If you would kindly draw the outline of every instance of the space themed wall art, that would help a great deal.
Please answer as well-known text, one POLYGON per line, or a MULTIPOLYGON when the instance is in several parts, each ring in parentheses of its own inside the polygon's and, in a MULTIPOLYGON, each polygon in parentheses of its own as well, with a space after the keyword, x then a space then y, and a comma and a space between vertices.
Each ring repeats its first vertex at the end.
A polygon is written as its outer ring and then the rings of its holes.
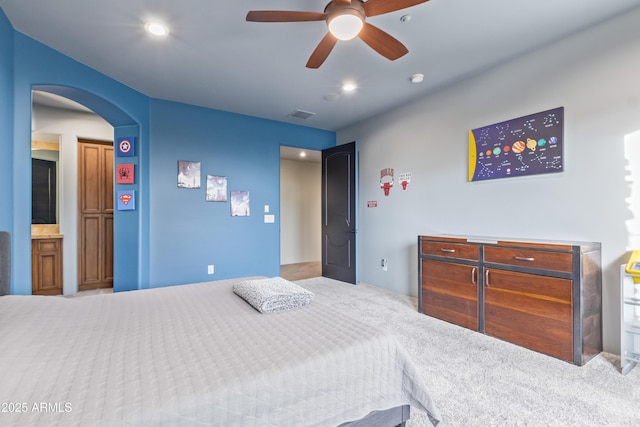
POLYGON ((518 176, 563 172, 563 126, 564 106, 554 109, 471 130, 469 134, 469 181, 476 181, 518 176))

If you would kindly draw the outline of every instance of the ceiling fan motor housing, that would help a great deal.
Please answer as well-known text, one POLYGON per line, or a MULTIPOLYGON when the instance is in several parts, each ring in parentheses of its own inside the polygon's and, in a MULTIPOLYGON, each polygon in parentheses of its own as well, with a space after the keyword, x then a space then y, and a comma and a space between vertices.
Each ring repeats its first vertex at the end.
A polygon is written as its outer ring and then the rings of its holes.
POLYGON ((350 13, 348 14, 353 14, 361 18, 362 22, 366 19, 366 15, 361 1, 357 0, 352 0, 350 4, 342 4, 336 3, 332 1, 325 6, 324 12, 328 14, 327 21, 330 21, 334 16, 350 13))
POLYGON ((326 18, 326 22, 330 32, 339 39, 344 40, 349 40, 355 37, 360 31, 366 19, 366 15, 361 2, 357 0, 353 0, 349 4, 330 2, 325 8, 326 18), (341 19, 334 22, 337 17, 341 19))

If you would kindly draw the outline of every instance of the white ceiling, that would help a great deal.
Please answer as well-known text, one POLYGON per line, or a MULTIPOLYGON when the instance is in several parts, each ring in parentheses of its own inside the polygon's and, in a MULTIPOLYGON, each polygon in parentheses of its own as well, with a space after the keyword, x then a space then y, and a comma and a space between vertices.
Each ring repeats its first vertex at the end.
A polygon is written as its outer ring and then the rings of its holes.
POLYGON ((322 152, 317 150, 313 150, 303 149, 285 146, 280 146, 280 158, 295 161, 315 163, 320 163, 322 156, 322 152))
POLYGON ((54 0, 0 0, 0 5, 15 29, 149 96, 328 130, 336 130, 388 110, 456 81, 639 6, 640 0, 435 0, 400 11, 369 18, 369 22, 400 40, 410 50, 407 55, 393 62, 383 58, 360 40, 338 43, 320 69, 306 69, 305 63, 326 32, 325 22, 281 23, 257 23, 244 21, 248 10, 285 10, 322 11, 329 0, 54 0), (144 33, 143 24, 150 17, 167 22, 171 32, 166 40, 152 39, 144 33), (359 88, 352 94, 341 93, 340 86, 347 81, 357 82, 359 88), (316 113, 307 119, 288 117, 295 109, 316 113), (420 84, 409 83, 409 76, 422 72, 426 79, 420 84), (410 13, 412 20, 401 22, 400 17, 410 13))

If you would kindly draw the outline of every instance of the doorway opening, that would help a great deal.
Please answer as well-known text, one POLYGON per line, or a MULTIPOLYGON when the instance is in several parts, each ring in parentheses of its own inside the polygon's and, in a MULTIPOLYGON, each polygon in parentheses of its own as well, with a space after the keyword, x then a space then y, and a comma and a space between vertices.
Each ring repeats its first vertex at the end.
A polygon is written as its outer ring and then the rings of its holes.
POLYGON ((321 161, 321 151, 281 146, 280 152, 280 275, 289 280, 299 280, 322 276, 321 256, 322 252, 321 237, 322 231, 321 220, 321 182, 322 178, 321 161))
MULTIPOLYGON (((65 97, 38 90, 32 90, 32 158, 42 158, 55 149, 55 160, 57 165, 55 191, 47 192, 51 196, 46 200, 52 213, 53 224, 38 224, 44 221, 40 218, 32 218, 32 241, 38 244, 32 246, 32 293, 44 295, 72 295, 81 290, 113 286, 113 238, 100 241, 101 252, 111 254, 102 260, 101 269, 110 280, 102 281, 100 286, 81 286, 81 279, 87 270, 82 268, 79 260, 80 254, 86 253, 80 228, 80 189, 79 177, 83 168, 79 163, 79 134, 89 138, 100 144, 110 145, 112 151, 114 127, 93 111, 65 97)), ((104 194, 106 198, 113 200, 113 155, 104 160, 107 167, 102 174, 95 167, 89 167, 86 176, 106 181, 111 183, 110 193, 104 194)), ((113 237, 113 212, 109 221, 104 215, 99 219, 110 228, 113 237)))

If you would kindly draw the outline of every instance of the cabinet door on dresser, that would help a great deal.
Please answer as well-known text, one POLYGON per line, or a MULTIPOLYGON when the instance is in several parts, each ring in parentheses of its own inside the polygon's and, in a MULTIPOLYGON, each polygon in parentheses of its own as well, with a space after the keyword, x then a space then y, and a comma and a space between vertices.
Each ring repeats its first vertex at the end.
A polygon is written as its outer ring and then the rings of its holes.
POLYGON ((478 267, 474 266, 429 259, 422 259, 422 312, 424 313, 461 326, 478 331, 479 330, 477 273, 478 275, 478 267))
POLYGON ((62 294, 62 243, 61 239, 32 239, 32 295, 58 295, 62 294))
POLYGON ((485 270, 484 285, 484 325, 486 334, 550 355, 569 361, 573 360, 573 322, 572 299, 572 281, 568 279, 542 276, 490 268, 485 270))

